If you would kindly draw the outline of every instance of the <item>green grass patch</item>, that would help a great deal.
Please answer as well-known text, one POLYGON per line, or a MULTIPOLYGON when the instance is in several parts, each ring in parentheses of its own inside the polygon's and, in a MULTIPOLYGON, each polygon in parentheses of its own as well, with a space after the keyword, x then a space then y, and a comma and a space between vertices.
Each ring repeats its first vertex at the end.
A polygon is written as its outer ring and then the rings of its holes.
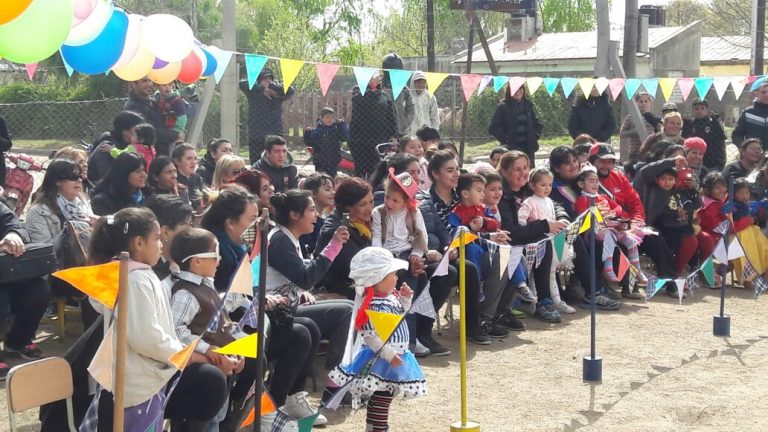
POLYGON ((61 140, 54 139, 36 140, 14 139, 13 142, 14 148, 19 149, 47 149, 54 150, 69 146, 79 146, 79 141, 61 140))

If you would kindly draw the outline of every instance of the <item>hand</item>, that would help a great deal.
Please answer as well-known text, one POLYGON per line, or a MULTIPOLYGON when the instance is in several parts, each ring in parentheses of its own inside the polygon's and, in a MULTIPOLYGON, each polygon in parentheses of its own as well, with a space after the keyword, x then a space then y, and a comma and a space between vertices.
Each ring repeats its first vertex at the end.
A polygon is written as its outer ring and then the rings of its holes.
POLYGON ((105 143, 103 143, 99 146, 98 150, 101 152, 110 152, 113 148, 114 147, 110 145, 105 143))
POLYGON ((0 252, 7 253, 16 257, 21 256, 24 252, 24 244, 22 238, 16 232, 10 231, 0 242, 0 252))
POLYGON ((225 376, 229 376, 233 373, 236 366, 237 366, 238 360, 232 356, 224 355, 225 360, 224 360, 222 365, 218 366, 218 367, 222 372, 225 376))
POLYGON ((429 250, 426 254, 427 261, 430 263, 438 262, 442 260, 442 254, 437 251, 433 250, 429 250))
POLYGON ((413 276, 417 277, 425 272, 423 262, 421 257, 415 255, 411 255, 408 260, 410 265, 410 272, 413 276))
POLYGON ((237 362, 234 369, 234 373, 239 374, 244 369, 245 363, 245 358, 241 356, 237 356, 237 362))
POLYGON ((509 232, 501 230, 497 232, 490 235, 490 239, 495 242, 501 244, 506 244, 509 242, 510 238, 509 236, 509 232))
POLYGON ((412 297, 414 293, 407 283, 403 282, 400 287, 400 296, 408 298, 412 298, 412 297))
POLYGON ((482 217, 476 217, 470 221, 469 225, 470 229, 471 229, 476 232, 481 230, 483 228, 484 222, 482 217))
POLYGON ((556 221, 554 222, 548 222, 549 228, 549 233, 552 234, 557 234, 561 231, 566 228, 568 224, 566 222, 560 221, 556 221))
POLYGON ((205 355, 213 366, 221 367, 228 359, 226 355, 215 352, 219 347, 211 345, 206 352, 205 355))
POLYGON ((342 244, 342 245, 346 243, 349 239, 349 231, 347 227, 342 225, 337 228, 332 239, 333 240, 338 242, 342 244))
MULTIPOLYGON (((279 295, 266 295, 266 310, 273 310, 277 307, 282 304, 288 304, 289 302, 287 298, 279 295)), ((253 300, 256 301, 256 299, 253 300)))
POLYGON ((312 304, 316 303, 316 300, 313 294, 312 294, 308 291, 302 291, 300 294, 300 304, 312 304))
POLYGON ((673 158, 673 159, 675 163, 675 167, 678 169, 682 169, 687 167, 687 161, 685 157, 681 155, 679 155, 673 158))
POLYGON ((401 366, 403 363, 403 361, 400 355, 398 354, 396 354, 390 361, 390 365, 395 368, 401 366))

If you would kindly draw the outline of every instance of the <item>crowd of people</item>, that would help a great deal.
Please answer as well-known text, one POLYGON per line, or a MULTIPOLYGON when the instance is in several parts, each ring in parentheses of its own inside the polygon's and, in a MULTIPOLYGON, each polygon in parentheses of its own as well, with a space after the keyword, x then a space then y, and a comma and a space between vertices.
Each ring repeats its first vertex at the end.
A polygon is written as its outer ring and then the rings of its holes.
MULTIPOLYGON (((169 417, 174 431, 235 430, 255 379, 255 360, 216 353, 216 349, 256 331, 252 322, 241 324, 253 308, 251 296, 226 292, 243 258, 253 252, 258 216, 265 210, 276 224, 269 234, 266 285, 268 323, 265 354, 271 365, 268 391, 279 410, 262 418, 262 432, 276 423, 295 420, 317 414, 315 426, 328 423, 309 398, 304 382, 317 374, 324 378, 323 407, 348 388, 354 408, 367 401, 367 431, 388 431, 388 410, 394 396, 418 397, 428 390, 416 358, 451 354, 433 334, 435 314, 407 313, 411 304, 428 290, 432 309, 439 312, 462 277, 466 282, 467 314, 464 324, 469 341, 482 346, 526 328, 522 320, 529 316, 554 324, 591 302, 590 267, 598 273, 594 304, 601 310, 618 310, 624 301, 642 299, 648 273, 663 279, 683 278, 713 253, 723 221, 730 221, 731 234, 739 238, 751 267, 747 272, 743 260, 734 262, 739 285, 749 286, 754 277, 768 274, 767 220, 768 159, 764 156, 768 126, 755 119, 768 109, 768 82, 759 86, 753 107, 745 109, 732 136, 740 157, 727 165, 724 128, 705 100, 695 100, 693 116, 685 118, 671 105, 660 118, 652 112, 649 94, 635 95, 645 125, 634 125, 629 117, 623 121, 617 137, 628 142, 629 158, 622 166, 609 139, 617 134, 613 113, 604 96, 579 97, 567 126, 574 140, 550 150, 546 167, 536 163, 541 124, 523 88, 501 100, 488 130, 500 143, 486 161, 464 170, 453 143, 440 139, 439 122, 423 74, 414 74, 413 90, 393 101, 386 74, 371 81, 368 92, 355 91, 351 127, 335 118, 332 108, 323 110, 315 128, 307 131, 315 149, 315 173, 300 176, 281 134, 279 104, 291 95, 265 68, 253 89, 245 87, 250 105, 263 104, 262 110, 250 115, 249 162, 234 154, 232 144, 225 138, 210 140, 201 159, 195 146, 183 141, 185 120, 177 93, 160 85, 160 97, 153 100, 154 86, 147 78, 133 83, 126 108, 89 151, 68 147, 56 152, 22 222, 0 202, 0 252, 21 257, 30 242, 54 244, 61 267, 111 262, 122 250, 130 253, 126 430, 145 430, 169 417), (596 230, 596 260, 592 262, 582 234, 561 254, 547 241, 531 267, 524 256, 516 268, 502 268, 498 245, 526 246, 556 236, 593 205, 606 220, 596 230), (366 310, 406 315, 390 339, 380 337, 369 321, 366 310), (464 274, 459 274, 457 249, 450 246, 458 231, 469 230, 480 238, 468 246, 464 274), (340 142, 354 140, 355 178, 338 173, 340 142), (397 152, 375 164, 359 154, 397 136, 397 152), (169 357, 202 336, 183 374, 170 367, 169 357), (74 240, 83 246, 79 262, 65 252, 74 240), (622 253, 639 272, 618 272, 622 253), (601 248, 610 236, 617 248, 605 258, 601 248), (379 122, 356 127, 355 117, 364 115, 379 122), (312 367, 320 351, 325 357, 322 373, 312 367), (641 267, 641 254, 647 255, 655 270, 641 267), (734 179, 733 197, 727 195, 729 179, 734 179), (638 126, 648 132, 645 140, 638 139, 638 126)), ((4 339, 4 353, 34 360, 45 356, 33 339, 53 294, 80 306, 87 335, 98 344, 111 323, 112 312, 54 276, 20 281, 0 281, 0 317, 15 317, 4 339)), ((89 387, 85 373, 76 385, 89 390, 75 406, 78 421, 106 431, 111 423, 111 393, 89 387), (92 397, 99 397, 98 412, 86 412, 92 397)), ((0 375, 5 376, 9 365, 0 362, 0 375)), ((665 289, 677 297, 673 281, 665 289)))

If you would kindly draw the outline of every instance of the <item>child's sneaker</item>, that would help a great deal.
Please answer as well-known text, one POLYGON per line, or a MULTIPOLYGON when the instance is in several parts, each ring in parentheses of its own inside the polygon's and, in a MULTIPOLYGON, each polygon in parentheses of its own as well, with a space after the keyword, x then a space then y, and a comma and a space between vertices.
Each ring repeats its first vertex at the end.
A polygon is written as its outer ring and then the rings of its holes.
MULTIPOLYGON (((299 392, 288 396, 284 407, 283 408, 286 414, 296 419, 302 419, 316 414, 319 411, 311 405, 307 399, 308 393, 306 392, 299 392)), ((326 425, 328 421, 326 417, 321 414, 315 419, 313 426, 319 426, 326 425)))
POLYGON ((565 302, 561 301, 555 305, 555 309, 556 308, 558 312, 563 313, 570 314, 574 314, 576 311, 573 307, 569 305, 565 302))
POLYGON ((544 299, 537 304, 535 315, 536 317, 546 322, 551 323, 561 323, 561 317, 559 313, 550 299, 544 299))
POLYGON ((6 379, 7 375, 10 370, 11 367, 6 363, 2 362, 0 362, 0 381, 4 381, 6 379))
POLYGON ((6 342, 5 347, 5 352, 18 354, 22 358, 26 360, 37 360, 43 358, 43 353, 37 344, 32 343, 20 348, 16 348, 9 346, 6 342))
POLYGON ((518 287, 518 293, 520 294, 521 298, 522 301, 528 303, 532 303, 536 301, 537 299, 530 288, 526 285, 524 284, 518 287))

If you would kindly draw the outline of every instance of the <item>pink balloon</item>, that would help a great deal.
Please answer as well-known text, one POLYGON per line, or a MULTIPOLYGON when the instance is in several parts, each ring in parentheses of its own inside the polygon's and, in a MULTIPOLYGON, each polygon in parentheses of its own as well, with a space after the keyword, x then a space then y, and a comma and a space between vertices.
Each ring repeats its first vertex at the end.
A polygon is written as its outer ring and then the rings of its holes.
POLYGON ((78 22, 83 20, 91 14, 95 8, 98 0, 74 0, 74 17, 78 22))

